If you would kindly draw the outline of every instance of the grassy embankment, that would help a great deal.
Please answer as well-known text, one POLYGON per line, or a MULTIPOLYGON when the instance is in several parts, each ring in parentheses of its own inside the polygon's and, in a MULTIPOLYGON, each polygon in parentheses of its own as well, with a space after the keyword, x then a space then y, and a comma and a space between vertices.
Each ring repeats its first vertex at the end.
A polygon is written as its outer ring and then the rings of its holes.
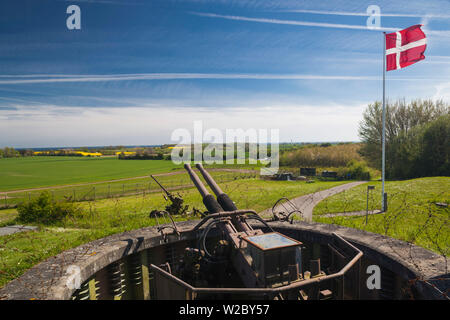
POLYGON ((385 235, 413 243, 446 256, 450 255, 450 208, 436 205, 436 203, 450 203, 450 177, 431 177, 401 181, 390 181, 386 182, 385 190, 388 194, 388 209, 386 213, 373 215, 369 215, 367 226, 365 217, 347 217, 341 216, 323 217, 324 214, 366 210, 367 185, 374 185, 376 190, 370 191, 369 200, 369 210, 379 209, 381 205, 381 182, 375 181, 361 185, 349 190, 323 200, 315 207, 313 219, 318 222, 336 224, 368 231, 385 235))

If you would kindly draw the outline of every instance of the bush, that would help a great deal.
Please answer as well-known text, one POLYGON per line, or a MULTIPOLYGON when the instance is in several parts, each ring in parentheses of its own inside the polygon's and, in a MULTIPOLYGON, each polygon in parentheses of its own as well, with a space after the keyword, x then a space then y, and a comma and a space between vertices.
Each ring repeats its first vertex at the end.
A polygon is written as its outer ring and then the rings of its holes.
POLYGON ((343 172, 339 172, 343 177, 347 179, 366 180, 370 180, 370 173, 368 168, 365 162, 361 161, 351 160, 347 165, 342 171, 343 172))
POLYGON ((76 204, 68 200, 60 201, 55 201, 48 191, 43 191, 38 198, 19 204, 17 208, 18 214, 17 221, 25 223, 36 223, 48 225, 54 225, 62 222, 69 217, 75 217, 80 214, 80 209, 76 204))
POLYGON ((120 153, 118 158, 121 160, 160 160, 164 159, 164 155, 161 153, 156 154, 144 153, 137 153, 133 155, 126 155, 122 152, 123 153, 120 153))
POLYGON ((361 160, 361 156, 359 155, 358 151, 362 144, 355 143, 350 144, 332 145, 327 147, 313 146, 306 146, 296 150, 284 152, 284 153, 280 155, 280 166, 297 167, 344 167, 352 160, 361 160))

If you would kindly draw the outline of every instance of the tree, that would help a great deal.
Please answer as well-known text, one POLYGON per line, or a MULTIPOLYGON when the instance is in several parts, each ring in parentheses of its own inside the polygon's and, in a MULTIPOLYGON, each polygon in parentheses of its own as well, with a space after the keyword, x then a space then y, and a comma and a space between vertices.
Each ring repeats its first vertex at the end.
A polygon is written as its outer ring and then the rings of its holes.
POLYGON ((0 158, 7 158, 18 157, 20 155, 18 151, 11 147, 6 147, 2 149, 0 149, 0 158))
POLYGON ((391 151, 391 157, 387 167, 387 171, 389 175, 395 178, 411 178, 427 176, 450 176, 449 148, 450 142, 450 115, 443 115, 435 120, 423 125, 416 126, 407 132, 402 132, 396 137, 393 140, 391 151))
POLYGON ((418 165, 424 176, 450 176, 450 162, 449 158, 450 148, 450 115, 443 115, 428 125, 424 127, 421 139, 421 144, 418 165))
POLYGON ((24 157, 29 156, 33 156, 34 154, 33 150, 29 149, 21 149, 18 151, 21 156, 24 157))
POLYGON ((418 126, 408 131, 402 131, 396 136, 392 138, 389 150, 389 161, 386 161, 386 170, 388 178, 411 178, 420 176, 418 173, 417 162, 419 158, 421 142, 421 137, 423 129, 422 126, 418 126))
MULTIPOLYGON (((401 145, 400 141, 406 139, 410 131, 414 128, 428 123, 443 115, 448 115, 450 105, 440 100, 435 101, 429 100, 413 100, 409 104, 404 100, 399 100, 394 103, 386 102, 386 158, 387 170, 389 164, 399 159, 394 157, 394 154, 399 154, 397 148, 401 145)), ((360 151, 361 155, 363 155, 371 166, 376 168, 381 169, 382 131, 382 105, 379 101, 369 105, 363 115, 363 119, 360 123, 358 134, 364 144, 360 151)), ((385 170, 388 177, 392 172, 385 170)), ((403 150, 406 147, 402 146, 403 150)))

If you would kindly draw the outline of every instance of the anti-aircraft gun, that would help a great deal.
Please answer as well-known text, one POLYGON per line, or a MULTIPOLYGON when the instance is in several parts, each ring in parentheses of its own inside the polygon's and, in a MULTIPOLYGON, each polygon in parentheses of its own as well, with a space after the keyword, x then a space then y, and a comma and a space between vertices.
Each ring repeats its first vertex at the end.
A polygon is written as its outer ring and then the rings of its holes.
POLYGON ((184 165, 194 183, 204 199, 204 203, 210 213, 210 217, 215 225, 224 233, 231 247, 231 262, 246 287, 270 287, 274 285, 300 280, 301 256, 301 247, 302 243, 275 232, 264 233, 261 229, 254 229, 247 221, 251 219, 258 220, 271 229, 253 210, 238 210, 234 202, 222 190, 207 171, 200 164, 195 165, 216 196, 217 200, 207 192, 195 173, 188 165, 184 165))
MULTIPOLYGON (((156 178, 152 175, 149 176, 158 184, 158 186, 162 189, 163 193, 165 199, 171 202, 170 203, 170 204, 165 207, 165 211, 170 214, 173 215, 183 215, 187 213, 189 205, 184 205, 184 199, 178 194, 176 195, 170 192, 159 183, 156 178)), ((160 216, 162 215, 161 211, 155 210, 154 210, 150 213, 150 217, 155 217, 160 216)))
POLYGON ((320 257, 306 258, 303 252, 304 246, 301 242, 273 230, 268 223, 252 210, 239 210, 231 199, 217 184, 211 176, 200 164, 195 165, 216 197, 209 192, 189 164, 185 164, 185 168, 201 196, 208 213, 193 229, 181 232, 196 233, 197 247, 186 247, 183 256, 177 265, 168 263, 157 266, 152 263, 151 268, 155 276, 156 297, 160 299, 168 299, 178 295, 187 299, 201 299, 214 296, 220 298, 246 295, 247 298, 292 299, 304 300, 309 299, 328 299, 333 297, 344 298, 344 276, 349 269, 358 262, 362 255, 361 251, 336 234, 328 245, 332 253, 333 264, 328 269, 328 274, 321 269, 320 257), (260 222, 259 228, 254 228, 249 220, 256 220, 260 222), (303 270, 309 267, 309 271, 303 270))

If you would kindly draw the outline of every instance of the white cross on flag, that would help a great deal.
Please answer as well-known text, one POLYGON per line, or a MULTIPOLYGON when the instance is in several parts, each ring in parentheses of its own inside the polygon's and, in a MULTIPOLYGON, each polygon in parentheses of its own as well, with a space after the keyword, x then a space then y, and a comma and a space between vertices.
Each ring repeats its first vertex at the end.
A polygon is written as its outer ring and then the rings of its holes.
POLYGON ((386 70, 389 71, 403 68, 419 61, 425 59, 424 53, 426 49, 427 40, 425 34, 420 28, 423 25, 415 25, 400 31, 388 34, 386 34, 386 70))

